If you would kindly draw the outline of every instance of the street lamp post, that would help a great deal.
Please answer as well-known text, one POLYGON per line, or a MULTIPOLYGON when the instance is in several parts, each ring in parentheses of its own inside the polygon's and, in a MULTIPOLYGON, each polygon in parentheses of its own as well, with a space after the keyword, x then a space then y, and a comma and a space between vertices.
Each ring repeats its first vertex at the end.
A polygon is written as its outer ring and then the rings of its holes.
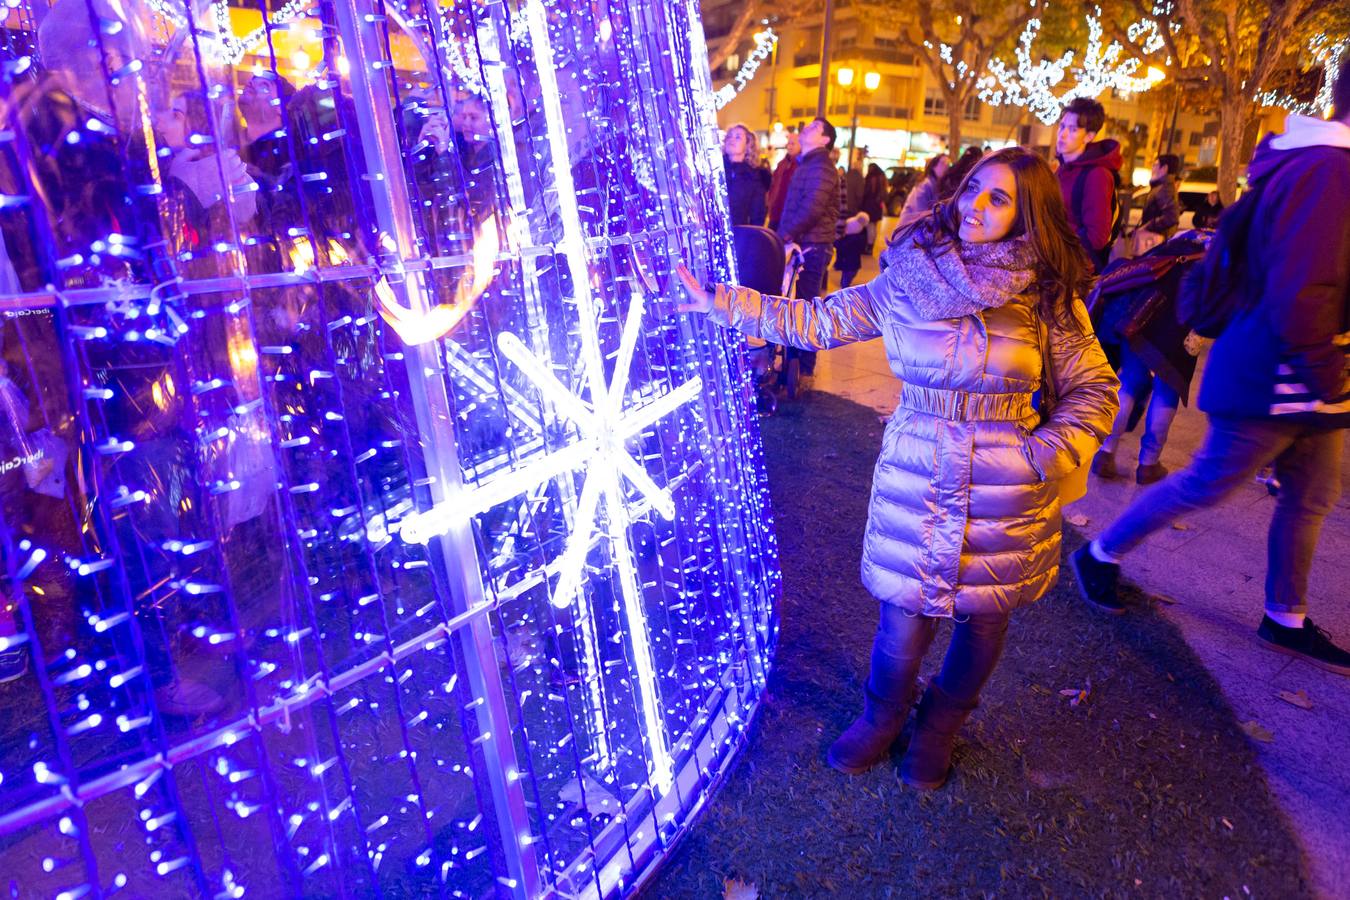
MULTIPOLYGON (((858 116, 857 107, 858 103, 859 87, 856 82, 854 69, 850 67, 841 67, 836 74, 839 85, 849 91, 852 97, 848 163, 848 170, 852 171, 854 167, 854 149, 856 145, 856 135, 858 124, 858 116)), ((862 87, 869 93, 875 92, 879 86, 881 77, 880 72, 870 71, 863 74, 862 87)))
POLYGON ((820 55, 820 74, 818 80, 818 95, 816 117, 827 117, 827 98, 833 39, 832 33, 833 23, 833 10, 834 0, 825 0, 821 50, 820 55))

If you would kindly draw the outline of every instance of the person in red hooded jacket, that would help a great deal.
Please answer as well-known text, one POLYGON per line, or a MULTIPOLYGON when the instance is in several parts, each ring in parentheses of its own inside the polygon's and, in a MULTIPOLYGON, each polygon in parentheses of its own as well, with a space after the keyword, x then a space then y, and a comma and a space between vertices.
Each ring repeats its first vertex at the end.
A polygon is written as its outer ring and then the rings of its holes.
POLYGON ((1077 97, 1066 106, 1057 130, 1056 156, 1059 162, 1057 173, 1069 217, 1069 222, 1090 257, 1097 273, 1105 266, 1111 249, 1112 231, 1118 207, 1116 192, 1122 162, 1119 141, 1096 139, 1105 122, 1104 108, 1098 101, 1077 97))

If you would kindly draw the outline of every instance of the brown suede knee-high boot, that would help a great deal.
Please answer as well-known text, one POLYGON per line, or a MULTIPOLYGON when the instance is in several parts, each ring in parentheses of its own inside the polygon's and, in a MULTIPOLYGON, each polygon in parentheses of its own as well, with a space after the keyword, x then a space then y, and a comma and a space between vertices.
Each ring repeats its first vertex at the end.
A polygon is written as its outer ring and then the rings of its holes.
POLYGON ((935 683, 930 683, 919 705, 914 733, 901 764, 901 778, 908 786, 923 790, 936 790, 944 785, 950 772, 952 751, 957 733, 978 704, 977 700, 959 702, 944 692, 935 683))
POLYGON ((862 774, 885 759, 892 745, 903 729, 909 710, 909 695, 900 702, 877 697, 869 683, 866 687, 864 711, 841 735, 830 747, 827 757, 830 766, 846 774, 862 774))

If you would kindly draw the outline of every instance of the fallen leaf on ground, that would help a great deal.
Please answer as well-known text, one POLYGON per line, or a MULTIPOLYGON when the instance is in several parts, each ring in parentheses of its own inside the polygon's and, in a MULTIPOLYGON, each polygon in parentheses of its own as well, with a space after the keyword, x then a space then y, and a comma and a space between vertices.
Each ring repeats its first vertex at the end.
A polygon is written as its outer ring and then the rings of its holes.
POLYGON ((1090 517, 1080 513, 1069 513, 1063 517, 1068 523, 1077 527, 1083 527, 1090 523, 1090 517))
POLYGON ((1091 689, 1091 685, 1089 681, 1083 688, 1075 688, 1063 689, 1059 691, 1059 695, 1071 697, 1070 706, 1076 706, 1086 701, 1090 695, 1091 689))
POLYGON ((1181 531, 1190 530, 1191 526, 1186 523, 1182 522, 1174 522, 1171 527, 1175 530, 1181 531))
POLYGON ((1249 720, 1240 724, 1241 729, 1253 739, 1261 742, 1270 743, 1274 741, 1274 734, 1259 723, 1253 720, 1249 720))
POLYGON ((758 888, 753 884, 748 884, 736 878, 724 880, 724 887, 723 900, 758 900, 759 894, 758 888))
POLYGON ((1305 710, 1310 710, 1314 706, 1304 690, 1300 690, 1293 692, 1282 690, 1277 693, 1277 697, 1290 704, 1305 710))

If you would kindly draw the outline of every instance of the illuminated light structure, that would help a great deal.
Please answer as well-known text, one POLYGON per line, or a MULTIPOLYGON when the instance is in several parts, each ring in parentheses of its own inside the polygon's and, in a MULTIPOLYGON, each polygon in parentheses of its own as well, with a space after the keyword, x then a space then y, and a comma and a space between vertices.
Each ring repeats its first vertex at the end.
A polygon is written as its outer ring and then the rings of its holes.
POLYGON ((744 739, 770 669, 780 582, 749 378, 738 341, 700 320, 671 315, 674 265, 684 259, 711 279, 731 276, 730 240, 707 55, 693 0, 532 0, 519 4, 263 3, 261 34, 228 35, 223 5, 156 0, 150 22, 117 20, 123 0, 47 0, 15 10, 0 72, 13 96, 0 161, 19 193, 0 199, 0 592, 0 768, 0 882, 27 896, 95 896, 617 896, 635 891, 706 802, 744 739), (227 68, 247 54, 305 87, 287 101, 283 128, 257 135, 181 103, 193 139, 170 135, 167 86, 216 102, 250 76, 227 68), (33 58, 38 21, 72 28, 71 57, 33 58), (115 219, 85 197, 130 197, 115 219), (393 41, 424 54, 420 68, 394 58, 393 41), (233 152, 249 161, 249 179, 227 177, 233 152), (51 191, 72 176, 91 191, 51 191))

